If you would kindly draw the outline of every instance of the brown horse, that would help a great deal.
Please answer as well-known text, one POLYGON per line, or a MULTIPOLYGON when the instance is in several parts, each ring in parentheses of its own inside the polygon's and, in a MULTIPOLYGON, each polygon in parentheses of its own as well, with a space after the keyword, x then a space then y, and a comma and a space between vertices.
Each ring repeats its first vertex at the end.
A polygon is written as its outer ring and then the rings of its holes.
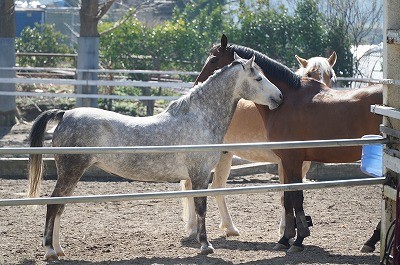
MULTIPOLYGON (((245 58, 249 58, 254 54, 256 58, 256 62, 263 70, 268 79, 276 85, 282 92, 284 96, 284 103, 273 112, 260 105, 256 105, 261 117, 266 132, 265 140, 272 141, 318 140, 348 138, 358 138, 366 134, 378 134, 381 118, 369 112, 370 105, 382 103, 382 86, 375 86, 354 90, 336 90, 330 89, 324 84, 314 79, 301 77, 285 66, 250 48, 232 44, 228 45, 227 39, 224 35, 221 39, 221 44, 213 46, 203 68, 196 81, 202 82, 217 69, 232 62, 234 52, 245 58)), ((361 156, 361 147, 340 147, 336 148, 317 148, 282 150, 273 150, 273 154, 277 157, 281 164, 280 177, 282 183, 296 183, 301 182, 303 177, 302 166, 304 161, 313 161, 331 163, 344 163, 358 161, 361 156)), ((286 224, 284 232, 275 249, 286 249, 290 247, 289 252, 296 252, 304 249, 303 242, 304 238, 310 235, 310 232, 303 208, 303 191, 290 191, 284 193, 283 204, 284 202, 286 224), (296 236, 296 226, 298 236, 291 247, 289 243, 289 239, 296 236)), ((225 185, 219 179, 216 173, 213 187, 225 185)), ((245 127, 248 122, 245 117, 242 121, 241 126, 245 127)), ((248 133, 252 135, 252 128, 248 128, 248 133)))
MULTIPOLYGON (((266 132, 262 118, 253 102, 241 98, 238 104, 232 120, 224 139, 224 143, 237 143, 260 142, 265 141, 266 132)), ((233 155, 241 156, 241 158, 256 162, 268 162, 277 163, 280 171, 280 159, 270 149, 258 150, 245 150, 225 152, 222 156, 215 170, 215 177, 211 187, 216 188, 224 187, 229 175, 231 167, 233 155)), ((300 67, 296 74, 301 76, 313 78, 322 82, 331 87, 336 78, 333 67, 336 62, 336 54, 334 51, 329 58, 321 57, 313 57, 309 59, 304 59, 296 55, 300 67)), ((221 216, 221 221, 220 228, 225 231, 227 236, 235 236, 239 235, 239 231, 233 223, 228 210, 223 196, 217 196, 216 199, 221 216)), ((193 199, 188 198, 183 200, 184 204, 184 209, 183 218, 186 223, 186 228, 190 236, 195 235, 197 227, 196 215, 194 209, 194 204, 193 199)), ((302 172, 304 178, 310 167, 311 161, 304 161, 302 172)), ((280 224, 280 235, 283 235, 285 223, 284 207, 280 224)), ((186 180, 182 182, 182 190, 191 189, 191 182, 186 180)), ((282 194, 282 208, 283 206, 283 192, 282 194)))

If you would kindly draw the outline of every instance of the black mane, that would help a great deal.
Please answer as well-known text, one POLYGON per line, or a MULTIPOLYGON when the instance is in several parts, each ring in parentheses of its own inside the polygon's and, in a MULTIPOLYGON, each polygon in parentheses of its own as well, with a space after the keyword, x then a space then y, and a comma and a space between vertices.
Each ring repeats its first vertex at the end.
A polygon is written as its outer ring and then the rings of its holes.
POLYGON ((286 66, 253 49, 239 45, 231 44, 226 48, 232 52, 236 52, 240 57, 250 59, 254 53, 255 55, 255 61, 261 68, 267 76, 271 76, 283 81, 288 85, 293 88, 297 88, 301 86, 301 77, 296 74, 286 66))

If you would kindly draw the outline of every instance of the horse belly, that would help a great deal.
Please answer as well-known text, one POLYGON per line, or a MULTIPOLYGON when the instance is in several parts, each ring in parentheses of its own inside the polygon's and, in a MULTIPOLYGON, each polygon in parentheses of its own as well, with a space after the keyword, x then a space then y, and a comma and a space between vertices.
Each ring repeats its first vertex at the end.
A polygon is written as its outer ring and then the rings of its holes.
POLYGON ((126 156, 116 155, 110 155, 104 156, 97 160, 95 166, 115 175, 128 179, 140 181, 165 182, 178 182, 189 178, 188 171, 183 162, 171 156, 161 159, 157 159, 157 155, 151 156, 153 155, 142 154, 144 155, 130 155, 126 156))
POLYGON ((244 150, 240 151, 238 150, 232 151, 233 154, 240 157, 240 158, 248 160, 254 162, 266 162, 277 163, 281 160, 280 159, 272 150, 258 150, 255 149, 251 150, 244 150))
POLYGON ((361 147, 337 147, 333 148, 320 148, 308 149, 306 152, 306 159, 312 161, 320 162, 325 163, 348 163, 355 162, 361 159, 361 147))
MULTIPOLYGON (((244 143, 267 142, 267 135, 262 118, 253 102, 241 99, 238 103, 233 117, 224 138, 224 143, 244 143)), ((232 151, 233 154, 250 161, 259 162, 269 162, 278 163, 280 159, 271 150, 263 149, 253 149, 251 150, 236 150, 232 151)))

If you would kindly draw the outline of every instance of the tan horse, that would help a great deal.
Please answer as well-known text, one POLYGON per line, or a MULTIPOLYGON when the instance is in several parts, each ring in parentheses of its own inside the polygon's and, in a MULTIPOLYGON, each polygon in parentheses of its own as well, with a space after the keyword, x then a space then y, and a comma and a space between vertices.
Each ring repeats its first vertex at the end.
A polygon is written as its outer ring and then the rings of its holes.
MULTIPOLYGON (((255 54, 257 64, 263 69, 264 73, 282 92, 284 96, 284 103, 274 111, 270 111, 259 105, 256 105, 265 128, 266 137, 262 140, 273 141, 338 139, 345 138, 358 138, 366 134, 378 134, 382 118, 369 112, 370 105, 382 103, 382 86, 375 86, 354 90, 336 90, 330 89, 323 83, 311 78, 300 77, 285 66, 252 49, 234 44, 229 45, 226 36, 222 36, 220 45, 213 46, 197 81, 204 81, 214 71, 232 61, 234 52, 246 58, 255 54)), ((314 161, 326 163, 344 163, 358 161, 361 156, 361 147, 341 147, 339 148, 321 148, 274 150, 271 157, 276 159, 280 164, 279 172, 281 183, 296 183, 301 182, 304 175, 303 161, 314 161)), ((285 222, 285 230, 275 249, 287 249, 291 252, 301 251, 304 249, 303 240, 310 235, 309 224, 306 219, 303 207, 303 191, 289 191, 284 193, 285 222), (296 226, 297 228, 297 237, 291 247, 288 240, 296 236, 296 226)), ((213 188, 225 186, 225 181, 220 179, 220 174, 216 173, 212 186, 213 188)), ((219 206, 225 200, 221 197, 216 199, 219 206)), ((244 127, 247 120, 241 120, 240 125, 244 127)), ((235 232, 235 227, 228 227, 231 231, 235 232)), ((216 170, 226 170, 226 168, 221 169, 218 165, 216 170)), ((227 159, 222 156, 222 160, 227 159)))
POLYGON ((336 75, 333 69, 334 64, 335 65, 337 57, 336 52, 333 52, 329 58, 321 57, 313 57, 307 60, 302 58, 295 54, 295 56, 300 65, 300 69, 295 72, 302 77, 307 77, 315 79, 323 83, 328 87, 332 87, 332 83, 336 81, 336 75))
MULTIPOLYGON (((224 139, 224 143, 234 143, 265 142, 266 132, 262 118, 257 108, 253 102, 241 98, 238 104, 232 120, 224 139)), ((233 157, 235 155, 247 160, 255 162, 266 162, 277 163, 279 172, 281 169, 280 159, 270 150, 254 149, 256 150, 242 150, 227 152, 223 154, 215 170, 215 175, 211 187, 216 188, 224 187, 229 176, 233 157)), ((322 82, 331 87, 336 77, 333 67, 336 62, 336 54, 334 51, 329 58, 321 57, 313 57, 307 60, 296 55, 300 68, 296 73, 301 76, 310 77, 322 82)), ((216 196, 216 201, 220 212, 221 218, 220 228, 225 231, 226 236, 239 236, 239 231, 233 223, 228 210, 223 196, 216 196)), ((184 199, 183 204, 184 207, 183 218, 186 223, 186 228, 190 236, 196 234, 197 222, 192 199, 184 199)), ((280 233, 282 236, 285 227, 284 208, 283 211, 280 226, 280 233)), ((311 162, 307 161, 303 163, 303 172, 304 178, 310 167, 311 162)), ((191 189, 191 185, 190 181, 181 181, 183 190, 191 189)), ((282 194, 282 207, 283 205, 283 192, 282 194)))

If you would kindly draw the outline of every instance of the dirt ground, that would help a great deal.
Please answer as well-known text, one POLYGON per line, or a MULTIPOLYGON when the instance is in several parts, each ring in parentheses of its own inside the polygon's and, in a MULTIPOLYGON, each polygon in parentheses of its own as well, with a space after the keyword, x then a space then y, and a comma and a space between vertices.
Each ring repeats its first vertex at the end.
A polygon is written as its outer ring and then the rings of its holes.
MULTIPOLYGON (((54 264, 100 265, 151 264, 317 264, 379 264, 379 243, 375 252, 368 254, 360 253, 359 249, 372 232, 380 218, 380 210, 381 186, 366 186, 305 191, 305 212, 312 216, 314 225, 311 229, 311 236, 305 239, 305 250, 300 253, 287 253, 283 251, 274 251, 273 247, 278 239, 278 228, 280 212, 280 201, 278 193, 272 193, 248 195, 234 195, 227 198, 229 208, 234 222, 241 233, 239 237, 225 237, 218 227, 220 220, 214 198, 208 198, 207 231, 209 239, 215 249, 215 253, 207 256, 198 255, 200 245, 194 239, 186 239, 186 235, 181 217, 182 208, 180 199, 80 204, 69 204, 61 220, 61 243, 67 255, 54 264)), ((44 250, 41 245, 46 206, 39 206, 35 211, 29 207, 0 207, 0 264, 48 264, 43 261, 44 250)), ((79 183, 74 195, 83 195, 170 191, 179 189, 178 183, 145 183, 122 180, 118 181, 95 181, 83 178, 79 183)), ((0 175, 0 199, 23 198, 27 187, 27 179, 4 179, 0 175)), ((18 125, 10 129, 0 128, 0 146, 16 146, 27 145, 26 138, 28 125, 18 125)), ((267 185, 276 183, 276 176, 267 174, 249 176, 229 181, 227 187, 233 187, 267 185)), ((55 184, 55 180, 44 180, 42 188, 41 196, 49 196, 55 184)))

